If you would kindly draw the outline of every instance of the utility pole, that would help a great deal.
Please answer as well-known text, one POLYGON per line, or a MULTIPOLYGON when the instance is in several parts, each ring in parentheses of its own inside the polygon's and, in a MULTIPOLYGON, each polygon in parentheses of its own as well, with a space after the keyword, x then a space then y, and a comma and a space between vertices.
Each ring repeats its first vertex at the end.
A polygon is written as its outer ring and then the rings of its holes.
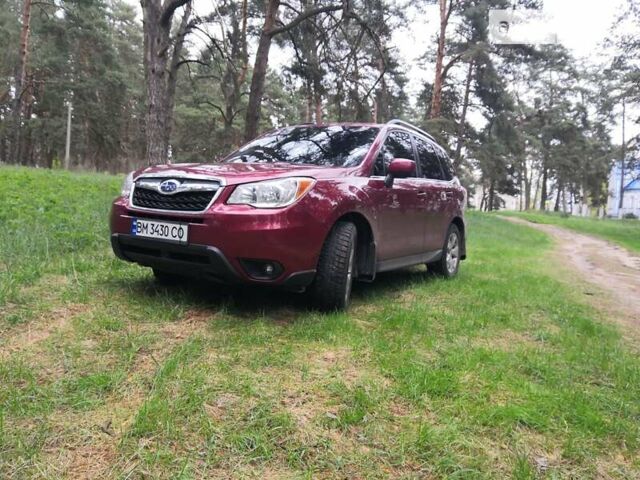
POLYGON ((70 100, 67 105, 68 106, 67 119, 66 145, 65 150, 64 166, 65 170, 69 170, 70 164, 70 155, 71 133, 72 107, 71 101, 70 100))
POLYGON ((621 219, 622 215, 622 212, 624 196, 625 166, 626 150, 625 124, 626 110, 626 101, 624 95, 622 98, 622 137, 621 160, 621 167, 620 188, 620 192, 618 210, 618 215, 621 219))

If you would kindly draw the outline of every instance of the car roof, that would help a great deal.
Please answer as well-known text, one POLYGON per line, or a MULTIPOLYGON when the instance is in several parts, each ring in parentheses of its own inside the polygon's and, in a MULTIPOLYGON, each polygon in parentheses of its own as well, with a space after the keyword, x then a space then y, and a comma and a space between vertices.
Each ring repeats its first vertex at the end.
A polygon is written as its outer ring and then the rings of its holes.
POLYGON ((309 122, 305 123, 294 124, 290 125, 281 127, 283 128, 316 126, 321 127, 342 126, 349 127, 375 127, 380 128, 386 125, 384 124, 375 123, 369 122, 329 122, 318 124, 314 122, 309 122))
POLYGON ((312 122, 300 123, 281 127, 281 128, 304 127, 312 126, 325 127, 339 126, 340 127, 359 127, 386 128, 398 128, 427 138, 435 142, 431 135, 410 124, 406 121, 405 124, 395 123, 353 122, 330 122, 319 124, 312 122))

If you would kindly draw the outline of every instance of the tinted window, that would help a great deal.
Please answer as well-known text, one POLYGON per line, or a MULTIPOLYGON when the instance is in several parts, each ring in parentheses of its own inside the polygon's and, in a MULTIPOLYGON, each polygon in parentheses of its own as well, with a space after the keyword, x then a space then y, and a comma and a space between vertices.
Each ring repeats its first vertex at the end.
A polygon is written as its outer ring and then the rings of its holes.
POLYGON ((394 158, 403 158, 415 161, 411 139, 411 135, 409 133, 398 131, 391 131, 387 137, 379 153, 375 163, 373 175, 380 176, 386 175, 386 171, 389 164, 394 158))
POLYGON ((418 137, 414 137, 418 154, 421 170, 421 176, 426 178, 442 180, 444 178, 440 163, 440 161, 436 152, 436 148, 430 143, 423 139, 418 137))
POLYGON ((438 150, 438 154, 443 171, 445 180, 450 180, 454 177, 451 161, 446 153, 442 150, 438 150))
POLYGON ((380 129, 373 127, 321 126, 301 126, 299 127, 288 127, 261 137, 247 144, 229 156, 225 161, 233 163, 267 163, 282 162, 296 164, 308 164, 317 166, 338 167, 351 167, 359 165, 366 155, 380 129))

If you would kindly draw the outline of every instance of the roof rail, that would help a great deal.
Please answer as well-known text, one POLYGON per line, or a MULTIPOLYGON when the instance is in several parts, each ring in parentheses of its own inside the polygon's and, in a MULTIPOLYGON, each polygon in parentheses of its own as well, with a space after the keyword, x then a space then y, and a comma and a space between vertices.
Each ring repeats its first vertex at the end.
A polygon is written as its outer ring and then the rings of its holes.
POLYGON ((434 137, 425 131, 413 125, 408 122, 398 119, 393 119, 389 121, 388 120, 387 125, 397 125, 402 126, 409 129, 417 132, 425 136, 433 141, 437 143, 434 137))

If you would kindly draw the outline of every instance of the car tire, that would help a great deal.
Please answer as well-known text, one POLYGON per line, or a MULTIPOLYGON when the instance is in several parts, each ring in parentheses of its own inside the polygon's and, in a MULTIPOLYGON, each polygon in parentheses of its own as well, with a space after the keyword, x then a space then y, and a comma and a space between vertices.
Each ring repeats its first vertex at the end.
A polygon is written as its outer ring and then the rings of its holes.
POLYGON ((448 229, 443 248, 441 258, 437 261, 427 264, 428 270, 440 276, 447 278, 453 277, 458 273, 460 261, 461 245, 462 240, 460 231, 455 224, 451 224, 448 229))
POLYGON ((324 311, 341 310, 347 308, 350 299, 353 280, 356 276, 356 260, 357 228, 352 222, 338 222, 334 227, 325 242, 319 258, 316 276, 310 292, 313 298, 315 306, 324 311))
POLYGON ((153 273, 156 280, 159 284, 166 286, 176 285, 180 281, 181 277, 175 274, 153 268, 153 273))

